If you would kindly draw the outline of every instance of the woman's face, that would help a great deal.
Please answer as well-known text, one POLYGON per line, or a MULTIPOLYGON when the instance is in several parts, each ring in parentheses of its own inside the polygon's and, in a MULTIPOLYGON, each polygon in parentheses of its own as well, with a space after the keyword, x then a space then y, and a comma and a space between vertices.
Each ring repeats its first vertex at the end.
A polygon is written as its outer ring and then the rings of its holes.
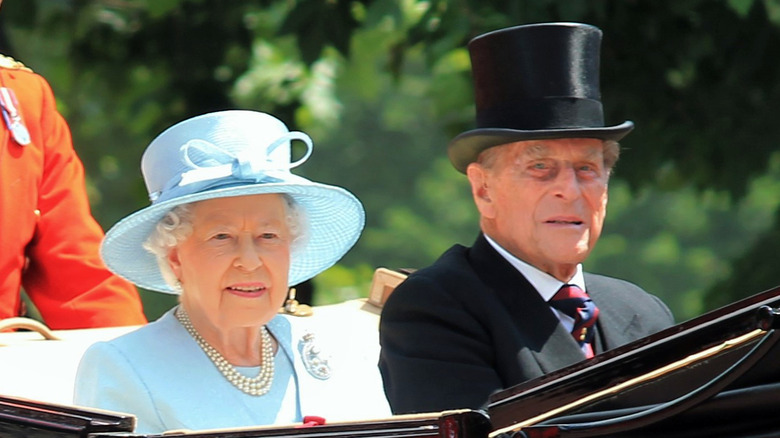
POLYGON ((194 324, 204 329, 212 328, 222 332, 235 328, 253 327, 267 323, 275 315, 287 297, 291 235, 286 217, 287 211, 284 198, 278 194, 263 194, 223 198, 201 201, 191 205, 192 234, 169 253, 168 259, 174 273, 181 283, 182 289, 181 301, 194 324))

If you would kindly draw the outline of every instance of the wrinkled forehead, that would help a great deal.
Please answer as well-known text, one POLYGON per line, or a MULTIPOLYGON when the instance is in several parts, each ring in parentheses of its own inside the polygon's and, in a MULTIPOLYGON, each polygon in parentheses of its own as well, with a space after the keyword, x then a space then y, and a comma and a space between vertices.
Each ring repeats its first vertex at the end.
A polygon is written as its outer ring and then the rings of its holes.
POLYGON ((603 156, 604 146, 604 141, 600 139, 586 138, 574 138, 572 139, 540 140, 523 141, 511 144, 514 150, 512 152, 516 155, 526 156, 532 158, 541 158, 561 156, 574 156, 586 158, 598 158, 603 156))
POLYGON ((524 161, 549 158, 576 161, 582 160, 606 163, 605 155, 607 142, 601 139, 589 138, 565 138, 563 139, 539 139, 514 142, 488 148, 479 154, 477 161, 483 168, 496 170, 508 164, 515 165, 524 161))
POLYGON ((496 163, 507 163, 528 160, 552 158, 559 158, 569 160, 575 159, 594 160, 603 159, 605 143, 602 139, 582 138, 572 139, 549 139, 520 141, 490 148, 484 151, 480 156, 479 161, 489 167, 496 163))

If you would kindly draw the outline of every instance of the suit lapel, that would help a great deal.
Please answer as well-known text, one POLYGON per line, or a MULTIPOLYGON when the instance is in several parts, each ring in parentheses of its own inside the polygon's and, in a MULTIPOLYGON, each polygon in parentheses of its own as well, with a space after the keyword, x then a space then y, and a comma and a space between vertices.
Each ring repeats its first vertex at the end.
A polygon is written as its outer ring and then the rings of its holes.
MULTIPOLYGON (((481 233, 469 252, 469 259, 476 273, 497 297, 511 316, 517 330, 542 373, 548 373, 580 361, 584 359, 584 355, 571 335, 559 322, 547 303, 525 278, 489 244, 481 233)), ((521 351, 517 351, 518 361, 524 362, 521 351)), ((523 367, 531 365, 523 362, 523 367)))
POLYGON ((601 281, 596 277, 586 273, 585 280, 588 293, 599 308, 600 312, 596 325, 595 349, 597 354, 624 344, 629 341, 643 336, 643 328, 636 313, 626 313, 624 307, 618 307, 623 302, 620 296, 620 291, 608 283, 601 281))
MULTIPOLYGON (((299 412, 303 415, 310 415, 315 413, 325 416, 328 412, 325 407, 333 406, 333 396, 332 391, 328 390, 330 379, 321 380, 316 378, 306 369, 302 355, 304 334, 315 334, 314 342, 319 345, 321 344, 316 336, 316 332, 310 324, 313 320, 298 319, 292 324, 289 317, 284 315, 278 315, 269 322, 268 327, 276 337, 282 353, 286 355, 293 365, 293 378, 295 379, 299 412)), ((332 349, 326 348, 323 351, 323 358, 327 358, 332 365, 332 349)))

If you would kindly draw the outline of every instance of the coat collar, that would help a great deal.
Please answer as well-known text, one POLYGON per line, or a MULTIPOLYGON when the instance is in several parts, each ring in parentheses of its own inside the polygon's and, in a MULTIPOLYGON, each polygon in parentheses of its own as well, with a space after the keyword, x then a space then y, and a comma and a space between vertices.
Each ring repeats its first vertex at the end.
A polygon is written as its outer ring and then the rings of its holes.
POLYGON ((499 299, 513 317, 517 329, 526 336, 529 350, 539 365, 542 373, 548 373, 580 361, 584 360, 584 354, 567 330, 565 330, 551 310, 548 304, 522 275, 488 243, 481 233, 467 255, 469 260, 480 278, 499 299))
POLYGON ((592 274, 584 274, 589 294, 600 309, 600 313, 596 324, 597 330, 595 341, 595 347, 597 353, 612 349, 625 344, 627 340, 636 339, 646 336, 648 330, 642 325, 642 320, 633 308, 627 309, 625 305, 624 291, 614 286, 603 282, 603 277, 592 274))
MULTIPOLYGON (((323 395, 327 393, 327 379, 316 378, 305 365, 303 357, 304 347, 308 339, 312 342, 316 341, 316 334, 312 332, 306 320, 296 320, 296 324, 291 324, 289 317, 282 315, 277 315, 266 325, 277 341, 281 352, 286 355, 293 365, 296 388, 298 393, 299 409, 302 415, 306 415, 314 410, 323 406, 323 395)), ((329 352, 323 351, 323 359, 328 360, 329 352)))

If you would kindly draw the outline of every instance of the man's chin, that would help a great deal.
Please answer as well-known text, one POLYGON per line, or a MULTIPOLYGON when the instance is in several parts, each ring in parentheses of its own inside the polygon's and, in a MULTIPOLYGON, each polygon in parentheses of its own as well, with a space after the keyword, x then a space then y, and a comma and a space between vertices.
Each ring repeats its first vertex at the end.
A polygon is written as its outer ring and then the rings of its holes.
POLYGON ((550 260, 554 260, 558 263, 578 264, 583 262, 589 255, 592 249, 590 245, 578 241, 570 242, 561 242, 557 244, 548 244, 545 252, 548 256, 550 260))

